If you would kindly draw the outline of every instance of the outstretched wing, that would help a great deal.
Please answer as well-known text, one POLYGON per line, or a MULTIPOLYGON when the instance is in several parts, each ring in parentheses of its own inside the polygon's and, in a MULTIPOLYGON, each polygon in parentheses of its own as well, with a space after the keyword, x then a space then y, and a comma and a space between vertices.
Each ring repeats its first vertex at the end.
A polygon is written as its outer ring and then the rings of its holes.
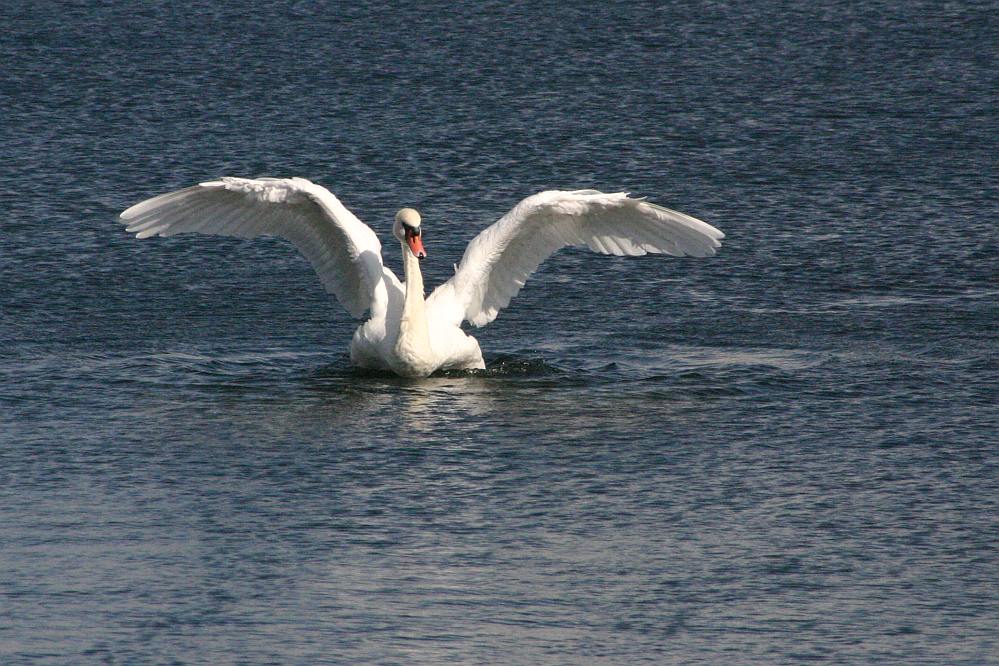
POLYGON ((328 190, 303 178, 277 179, 268 178, 250 179, 226 177, 145 200, 120 214, 120 221, 139 239, 156 235, 169 236, 181 233, 198 233, 250 238, 263 235, 275 235, 289 240, 309 260, 328 292, 333 293, 353 316, 359 317, 372 305, 378 285, 386 271, 382 264, 380 244, 373 230, 359 220, 328 190))
POLYGON ((713 255, 725 236, 721 231, 693 217, 620 193, 607 194, 592 190, 547 191, 526 198, 502 218, 479 234, 468 246, 454 276, 431 294, 428 304, 431 315, 459 324, 463 319, 479 327, 491 322, 519 291, 544 259, 563 247, 584 245, 598 253, 635 256, 650 253, 701 256, 713 255))

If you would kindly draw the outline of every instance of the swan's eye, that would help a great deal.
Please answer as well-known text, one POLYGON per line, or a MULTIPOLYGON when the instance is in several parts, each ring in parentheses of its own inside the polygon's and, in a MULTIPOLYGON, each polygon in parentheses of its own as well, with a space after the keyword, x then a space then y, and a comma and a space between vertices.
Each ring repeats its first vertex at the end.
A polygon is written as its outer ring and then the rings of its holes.
POLYGON ((421 235, 421 228, 415 228, 407 224, 403 223, 404 230, 407 236, 417 236, 417 237, 421 235))

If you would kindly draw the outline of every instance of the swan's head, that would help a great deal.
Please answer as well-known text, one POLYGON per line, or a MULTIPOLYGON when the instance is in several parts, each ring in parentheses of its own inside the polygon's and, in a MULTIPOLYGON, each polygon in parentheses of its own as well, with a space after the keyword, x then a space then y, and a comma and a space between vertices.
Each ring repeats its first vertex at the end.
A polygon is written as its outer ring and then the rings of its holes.
POLYGON ((423 258, 427 256, 422 242, 420 225, 421 223, 421 218, 419 214, 415 209, 409 208, 402 208, 396 213, 393 229, 393 235, 401 242, 406 244, 414 256, 418 258, 423 258))

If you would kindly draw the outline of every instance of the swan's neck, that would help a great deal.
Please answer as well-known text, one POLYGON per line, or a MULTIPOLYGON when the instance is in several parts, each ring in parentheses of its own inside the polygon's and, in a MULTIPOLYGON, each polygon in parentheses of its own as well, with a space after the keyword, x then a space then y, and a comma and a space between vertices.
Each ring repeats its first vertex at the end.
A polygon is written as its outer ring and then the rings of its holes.
POLYGON ((396 353, 400 358, 413 365, 429 362, 431 353, 430 348, 429 333, 424 296, 424 287, 418 259, 404 243, 402 247, 406 289, 404 303, 399 328, 399 334, 396 346, 396 353))

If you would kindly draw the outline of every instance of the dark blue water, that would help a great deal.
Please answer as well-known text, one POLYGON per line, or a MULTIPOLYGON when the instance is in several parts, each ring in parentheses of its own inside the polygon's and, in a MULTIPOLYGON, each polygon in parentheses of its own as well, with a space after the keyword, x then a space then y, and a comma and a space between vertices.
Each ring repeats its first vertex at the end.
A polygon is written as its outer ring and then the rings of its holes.
POLYGON ((997 13, 990 2, 746 3, 428 3, 419 9, 319 2, 229 3, 6 2, 0 10, 0 564, 0 662, 5 664, 166 663, 408 664, 840 663, 999 663, 997 420, 999 219, 997 13), (446 279, 470 237, 530 193, 553 187, 630 191, 705 219, 729 235, 714 259, 608 258, 570 249, 549 260, 500 319, 477 333, 490 366, 484 373, 404 380, 353 370, 346 351, 355 323, 324 292, 307 263, 286 242, 186 236, 137 242, 116 223, 117 212, 144 198, 222 175, 299 175, 323 183, 386 239, 393 213, 403 204, 421 208, 430 258, 424 265, 429 287, 446 279))

